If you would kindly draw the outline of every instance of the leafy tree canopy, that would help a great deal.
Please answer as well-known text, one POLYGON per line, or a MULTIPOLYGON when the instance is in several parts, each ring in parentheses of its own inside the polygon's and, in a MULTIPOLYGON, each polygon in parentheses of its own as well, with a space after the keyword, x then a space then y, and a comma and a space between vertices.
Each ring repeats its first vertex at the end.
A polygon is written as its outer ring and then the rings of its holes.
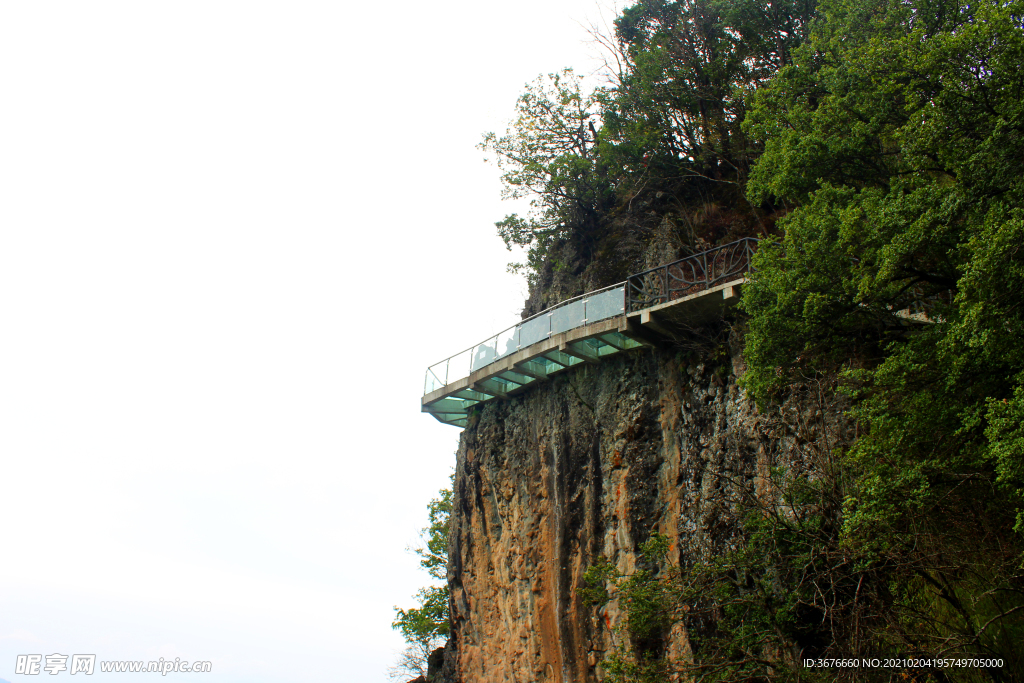
POLYGON ((967 4, 956 0, 905 2, 830 2, 810 41, 797 51, 797 60, 757 94, 746 128, 767 144, 748 188, 755 201, 770 195, 797 205, 783 223, 785 234, 779 247, 761 250, 757 283, 746 291, 745 304, 752 317, 746 347, 752 370, 746 382, 764 400, 799 369, 855 361, 846 374, 848 385, 860 400, 858 414, 872 430, 856 447, 862 458, 890 463, 876 474, 877 504, 930 495, 929 474, 991 467, 998 480, 1011 488, 1024 486, 1012 454, 1019 453, 1008 421, 1018 406, 1024 362, 1024 320, 1021 315, 1024 182, 1020 170, 1024 157, 1024 40, 1021 2, 967 4), (908 321, 908 312, 928 317, 927 325, 908 321))
POLYGON ((843 458, 854 481, 846 490, 836 540, 860 569, 874 571, 875 598, 898 618, 871 633, 919 651, 985 652, 1006 658, 1008 669, 990 677, 1019 676, 1023 665, 1010 642, 1021 638, 1024 587, 1019 569, 1021 538, 1010 533, 1024 483, 1024 443, 1021 428, 1024 364, 1022 303, 1024 292, 1024 71, 1024 6, 1021 2, 941 0, 826 0, 808 41, 794 51, 794 62, 752 95, 745 131, 765 144, 747 188, 751 201, 782 201, 793 210, 781 221, 782 241, 759 252, 755 280, 743 293, 749 320, 746 384, 764 404, 806 377, 838 372, 842 390, 850 397, 859 435, 843 458))

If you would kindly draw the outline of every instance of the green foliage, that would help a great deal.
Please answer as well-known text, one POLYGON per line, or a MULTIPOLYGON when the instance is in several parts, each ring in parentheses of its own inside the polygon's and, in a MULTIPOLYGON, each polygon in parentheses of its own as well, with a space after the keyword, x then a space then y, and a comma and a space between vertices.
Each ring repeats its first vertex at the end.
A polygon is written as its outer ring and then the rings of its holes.
POLYGON ((611 683, 631 681, 641 682, 662 680, 669 669, 666 662, 659 657, 658 644, 664 630, 671 625, 674 599, 673 582, 675 575, 660 569, 670 548, 668 537, 656 533, 641 547, 640 562, 642 567, 632 574, 623 574, 602 557, 584 573, 584 586, 579 592, 586 604, 603 606, 615 599, 626 616, 620 634, 628 645, 621 645, 601 663, 611 683))
POLYGON ((1024 292, 1020 251, 1023 185, 1018 168, 1024 156, 1024 81, 1019 66, 1024 57, 1020 2, 967 5, 951 0, 913 4, 875 0, 830 3, 810 41, 796 52, 796 62, 756 96, 747 129, 766 140, 766 152, 754 172, 748 191, 758 201, 769 194, 798 204, 786 219, 783 243, 758 255, 756 283, 745 291, 744 304, 751 317, 747 348, 751 371, 744 381, 764 401, 798 372, 824 369, 854 359, 846 374, 848 390, 857 398, 856 414, 870 430, 857 443, 854 454, 868 470, 857 519, 895 516, 909 503, 920 507, 947 490, 934 480, 973 472, 1018 489, 1023 484, 1010 416, 1024 366, 1019 340, 1024 331, 1019 303, 1024 292), (907 312, 926 312, 931 324, 908 322, 907 312))
POLYGON ((615 22, 621 69, 616 87, 602 93, 608 158, 640 175, 685 176, 732 182, 743 179, 757 151, 741 128, 746 112, 745 98, 752 90, 767 82, 790 58, 791 49, 802 40, 815 3, 811 0, 774 3, 696 0, 644 0, 626 9, 615 22))
POLYGON ((516 115, 509 130, 502 136, 487 132, 479 148, 494 155, 495 162, 502 171, 503 199, 531 199, 531 214, 524 218, 513 213, 495 225, 509 250, 515 245, 528 248, 529 266, 537 270, 549 245, 571 226, 581 226, 593 228, 609 195, 607 183, 598 172, 594 123, 598 109, 595 97, 581 92, 581 79, 570 68, 537 79, 527 87, 516 103, 516 115))
POLYGON ((1022 664, 1008 638, 1020 638, 1023 585, 1018 566, 1022 540, 1010 532, 1024 487, 1024 442, 1021 431, 1024 366, 1022 301, 1024 297, 1024 181, 1019 170, 1024 159, 1024 4, 1018 2, 834 0, 822 3, 812 35, 771 83, 754 94, 745 129, 766 146, 747 187, 752 201, 777 200, 791 205, 781 242, 758 253, 755 281, 745 289, 743 304, 749 315, 746 385, 764 406, 802 377, 839 372, 859 434, 844 457, 855 480, 843 505, 838 543, 875 575, 867 589, 892 617, 875 625, 875 635, 886 642, 945 651, 999 653, 1019 675, 1022 664))
POLYGON ((417 606, 406 609, 395 607, 396 617, 391 627, 400 631, 408 646, 397 665, 392 669, 392 678, 399 678, 410 675, 426 674, 427 660, 433 649, 441 645, 450 633, 450 594, 447 582, 448 545, 450 532, 450 517, 452 509, 452 488, 439 490, 439 498, 432 499, 428 505, 428 526, 421 530, 423 545, 413 550, 420 558, 420 565, 436 580, 444 582, 440 585, 430 585, 418 590, 416 594, 417 606))
POLYGON ((452 488, 447 488, 439 491, 439 497, 431 500, 428 506, 428 517, 429 525, 421 531, 421 535, 424 545, 414 550, 421 557, 420 564, 435 579, 441 581, 447 581, 448 546, 450 531, 450 517, 452 509, 452 488))
POLYGON ((785 484, 780 507, 749 501, 742 542, 735 550, 680 566, 654 548, 667 540, 657 534, 642 549, 639 564, 645 568, 625 576, 601 562, 586 573, 592 597, 603 591, 602 606, 616 600, 625 617, 616 646, 601 664, 612 683, 651 683, 677 678, 719 682, 780 681, 891 680, 892 671, 864 668, 844 670, 804 668, 804 658, 882 658, 899 653, 912 657, 982 656, 1004 659, 1001 671, 917 669, 920 680, 1015 680, 1022 670, 1017 645, 1024 633, 1024 622, 1014 614, 1024 606, 1018 592, 1008 586, 1004 575, 964 548, 948 547, 940 562, 929 566, 903 553, 882 555, 865 548, 851 548, 839 521, 842 507, 836 496, 846 488, 834 477, 850 464, 839 458, 830 474, 815 481, 797 479, 785 484), (684 638, 688 647, 669 648, 669 640, 684 638), (955 564, 957 577, 947 575, 955 564))
POLYGON ((401 632, 406 641, 411 644, 430 642, 447 637, 450 629, 449 618, 449 592, 446 586, 430 586, 419 589, 416 594, 419 607, 405 609, 395 608, 396 618, 392 626, 401 632))

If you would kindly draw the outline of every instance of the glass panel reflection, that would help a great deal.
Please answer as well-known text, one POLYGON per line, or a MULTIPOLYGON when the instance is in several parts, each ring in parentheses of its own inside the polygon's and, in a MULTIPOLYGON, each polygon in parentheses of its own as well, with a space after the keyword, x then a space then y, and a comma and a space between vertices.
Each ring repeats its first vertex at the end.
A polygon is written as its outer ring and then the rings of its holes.
POLYGON ((570 367, 579 363, 584 362, 580 359, 559 351, 552 351, 545 354, 546 357, 564 367, 570 367))
POLYGON ((519 348, 519 342, 520 334, 519 325, 505 331, 497 335, 497 358, 501 358, 516 352, 519 348))
POLYGON ((554 309, 551 314, 551 333, 554 334, 570 330, 581 326, 585 324, 585 302, 581 299, 554 309))
POLYGON ((497 342, 497 337, 494 337, 473 348, 472 353, 472 360, 471 371, 475 371, 486 366, 493 362, 496 358, 495 346, 497 342))
POLYGON ((548 338, 550 330, 550 316, 545 314, 527 321, 520 326, 520 336, 519 345, 521 349, 548 338))
POLYGON ((624 314, 624 287, 618 287, 588 297, 586 308, 586 318, 589 323, 624 314))

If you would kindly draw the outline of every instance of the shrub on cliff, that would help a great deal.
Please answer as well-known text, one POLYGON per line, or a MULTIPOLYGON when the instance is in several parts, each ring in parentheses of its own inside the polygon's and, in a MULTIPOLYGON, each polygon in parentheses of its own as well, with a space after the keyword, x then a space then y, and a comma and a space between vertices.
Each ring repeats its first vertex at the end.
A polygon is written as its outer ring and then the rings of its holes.
POLYGON ((428 526, 421 530, 422 545, 412 550, 420 557, 420 564, 432 578, 443 583, 426 586, 415 593, 418 606, 406 609, 395 607, 396 618, 391 626, 401 632, 408 645, 389 672, 392 679, 397 680, 415 676, 427 676, 431 653, 444 644, 450 631, 449 591, 447 579, 448 544, 452 506, 452 488, 439 490, 439 498, 432 499, 428 505, 428 526))

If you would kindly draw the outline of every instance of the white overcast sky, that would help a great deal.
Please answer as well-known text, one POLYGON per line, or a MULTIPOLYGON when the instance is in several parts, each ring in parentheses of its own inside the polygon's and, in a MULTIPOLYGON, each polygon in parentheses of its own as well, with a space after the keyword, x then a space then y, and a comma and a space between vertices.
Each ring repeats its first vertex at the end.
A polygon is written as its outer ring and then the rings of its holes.
MULTIPOLYGON (((492 225, 511 208, 500 203, 497 175, 474 146, 486 130, 503 129, 525 81, 566 66, 594 68, 584 24, 601 14, 593 0, 520 0, 516 2, 110 1, 3 0, 0 4, 0 320, 0 677, 13 682, 57 678, 14 674, 17 654, 96 654, 99 660, 171 658, 213 661, 207 683, 382 681, 403 641, 390 627, 393 604, 406 605, 428 578, 405 550, 425 523, 426 502, 447 482, 459 431, 418 412, 425 367, 515 322, 525 289, 504 267, 509 258, 492 225)), ((129 683, 154 677, 95 673, 91 681, 129 683)))

